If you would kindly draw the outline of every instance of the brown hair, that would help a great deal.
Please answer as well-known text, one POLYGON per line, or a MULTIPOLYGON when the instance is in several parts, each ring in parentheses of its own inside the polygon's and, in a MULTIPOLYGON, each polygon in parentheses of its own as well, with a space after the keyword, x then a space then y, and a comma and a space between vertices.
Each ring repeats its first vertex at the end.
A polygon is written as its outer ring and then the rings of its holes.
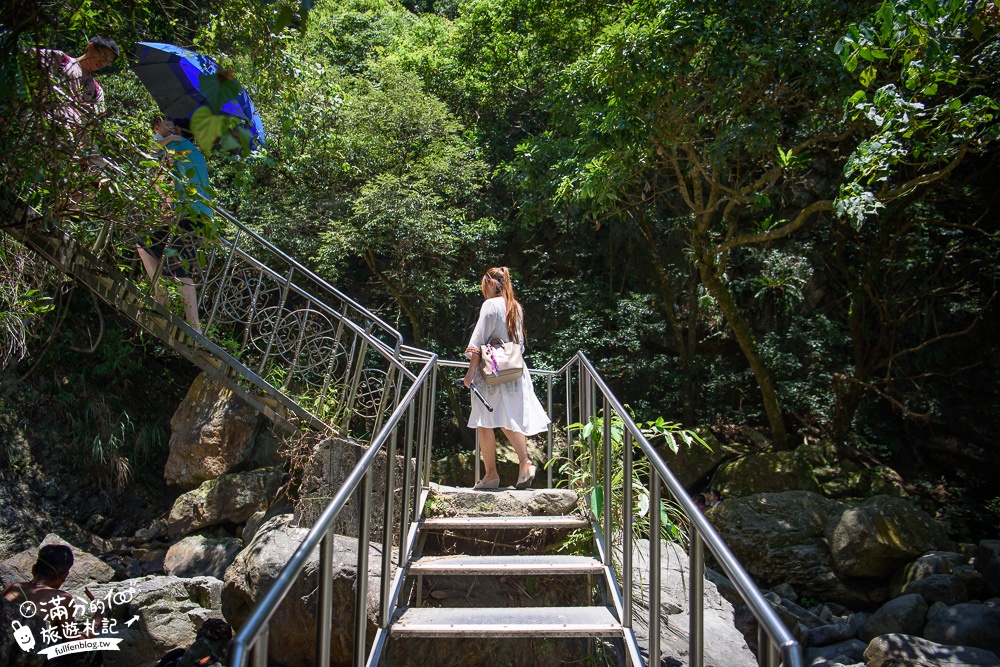
POLYGON ((495 267, 487 270, 481 281, 481 288, 485 296, 488 285, 499 291, 499 295, 504 298, 506 307, 506 314, 505 321, 509 340, 524 343, 525 331, 523 324, 523 308, 515 297, 508 267, 495 267))
POLYGON ((151 127, 154 129, 160 124, 168 119, 164 116, 158 114, 151 117, 151 127))

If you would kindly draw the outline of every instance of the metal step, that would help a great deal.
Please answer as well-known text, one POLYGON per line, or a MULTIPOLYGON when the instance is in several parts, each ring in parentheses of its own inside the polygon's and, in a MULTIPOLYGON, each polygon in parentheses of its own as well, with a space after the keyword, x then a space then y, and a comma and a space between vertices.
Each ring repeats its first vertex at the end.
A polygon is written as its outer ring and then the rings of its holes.
POLYGON ((594 558, 585 556, 553 555, 500 556, 477 556, 458 555, 454 556, 432 556, 419 558, 411 563, 408 573, 418 575, 499 575, 506 574, 529 575, 552 575, 595 574, 603 572, 603 564, 594 558))
POLYGON ((510 608, 407 608, 391 627, 390 632, 393 637, 512 637, 528 636, 543 637, 610 637, 623 635, 623 628, 608 607, 532 607, 510 608))
POLYGON ((538 528, 561 529, 586 528, 590 527, 590 522, 584 517, 561 515, 559 516, 528 516, 456 517, 426 518, 421 521, 421 530, 466 530, 489 529, 531 529, 538 528))

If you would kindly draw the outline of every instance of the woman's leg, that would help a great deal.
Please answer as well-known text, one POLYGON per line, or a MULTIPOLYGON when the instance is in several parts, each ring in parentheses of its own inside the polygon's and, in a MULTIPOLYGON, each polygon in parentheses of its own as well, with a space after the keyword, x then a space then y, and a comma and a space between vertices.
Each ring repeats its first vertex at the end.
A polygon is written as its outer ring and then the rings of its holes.
MULTIPOLYGON (((505 435, 515 450, 519 460, 519 478, 523 478, 527 475, 532 464, 528 457, 525 434, 502 428, 505 435)), ((494 454, 495 452, 495 443, 494 445, 494 454)))
POLYGON ((484 474, 481 481, 487 481, 499 478, 496 468, 496 440, 494 431, 491 428, 479 427, 477 428, 479 440, 481 457, 484 465, 484 474))

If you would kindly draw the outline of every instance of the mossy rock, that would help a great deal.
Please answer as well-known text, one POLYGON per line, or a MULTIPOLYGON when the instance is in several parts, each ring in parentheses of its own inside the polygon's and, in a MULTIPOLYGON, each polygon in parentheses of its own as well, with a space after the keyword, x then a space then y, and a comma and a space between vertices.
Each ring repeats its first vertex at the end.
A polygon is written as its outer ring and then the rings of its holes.
POLYGON ((810 466, 794 452, 781 451, 751 454, 727 463, 721 467, 715 479, 714 486, 720 490, 724 497, 744 496, 759 493, 773 493, 796 490, 819 492, 820 488, 813 476, 810 466))

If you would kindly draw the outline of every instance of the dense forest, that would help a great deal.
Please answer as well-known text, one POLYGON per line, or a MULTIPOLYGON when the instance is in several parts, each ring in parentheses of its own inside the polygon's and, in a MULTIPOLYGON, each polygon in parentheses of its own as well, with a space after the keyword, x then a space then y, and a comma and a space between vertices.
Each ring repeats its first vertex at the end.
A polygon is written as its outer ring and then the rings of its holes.
MULTIPOLYGON (((155 105, 128 66, 135 41, 170 42, 209 54, 231 69, 253 97, 268 134, 265 150, 221 150, 209 159, 217 200, 284 250, 397 326, 412 344, 459 359, 478 310, 478 279, 488 266, 509 265, 526 311, 529 364, 554 369, 582 349, 636 414, 725 429, 755 427, 781 449, 822 438, 869 465, 889 465, 915 475, 926 442, 951 437, 946 467, 952 476, 920 483, 966 490, 993 526, 1000 522, 1000 494, 987 481, 1000 470, 998 356, 1000 61, 1000 8, 988 0, 884 0, 880 2, 713 0, 440 0, 350 0, 296 4, 259 0, 10 2, 3 7, 0 147, 5 197, 42 182, 50 196, 46 216, 74 216, 72 193, 88 187, 107 216, 123 206, 156 208, 153 189, 127 189, 79 167, 55 124, 33 111, 38 91, 32 49, 46 47, 82 54, 89 34, 116 38, 124 56, 98 75, 106 94, 106 113, 91 139, 107 154, 124 155, 150 143, 155 105)), ((0 355, 7 395, 46 350, 67 313, 59 280, 6 237, 0 245, 0 355)), ((109 338, 122 363, 140 343, 109 338)), ((122 438, 151 437, 139 424, 122 438)), ((112 373, 96 362, 82 374, 112 373)))

